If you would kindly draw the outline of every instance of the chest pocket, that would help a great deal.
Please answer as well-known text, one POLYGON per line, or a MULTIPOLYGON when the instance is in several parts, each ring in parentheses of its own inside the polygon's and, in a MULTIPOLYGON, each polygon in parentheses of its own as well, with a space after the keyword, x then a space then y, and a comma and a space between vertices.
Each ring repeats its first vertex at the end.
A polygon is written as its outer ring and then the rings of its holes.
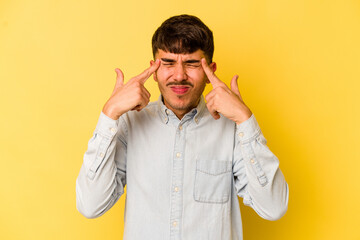
POLYGON ((224 203, 228 201, 231 191, 231 181, 232 161, 224 161, 202 160, 196 160, 196 168, 194 188, 194 199, 197 201, 207 203, 224 203))

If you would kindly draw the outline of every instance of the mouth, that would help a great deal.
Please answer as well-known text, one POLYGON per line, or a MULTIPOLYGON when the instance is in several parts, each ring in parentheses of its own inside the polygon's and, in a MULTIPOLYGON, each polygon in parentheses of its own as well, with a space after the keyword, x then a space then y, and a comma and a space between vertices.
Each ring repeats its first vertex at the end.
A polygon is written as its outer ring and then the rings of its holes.
POLYGON ((176 86, 171 86, 170 89, 175 93, 179 95, 182 95, 188 92, 190 88, 191 87, 183 85, 180 85, 176 86))

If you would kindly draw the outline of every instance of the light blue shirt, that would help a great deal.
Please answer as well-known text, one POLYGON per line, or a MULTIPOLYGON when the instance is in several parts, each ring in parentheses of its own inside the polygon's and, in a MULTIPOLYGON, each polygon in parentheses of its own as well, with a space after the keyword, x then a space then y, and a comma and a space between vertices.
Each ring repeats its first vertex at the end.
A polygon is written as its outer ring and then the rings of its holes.
POLYGON ((218 120, 214 120, 206 107, 203 96, 198 106, 179 120, 174 113, 163 104, 160 96, 159 101, 151 103, 140 112, 132 111, 122 115, 118 120, 113 120, 101 112, 94 134, 90 140, 76 184, 76 197, 77 209, 88 218, 94 218, 102 215, 114 205, 123 193, 126 184, 126 194, 124 240, 173 240, 177 239, 190 240, 242 240, 242 224, 238 196, 242 197, 244 204, 250 206, 264 219, 275 220, 284 215, 287 209, 289 192, 288 186, 280 169, 278 159, 269 149, 254 115, 239 125, 223 116, 218 120))

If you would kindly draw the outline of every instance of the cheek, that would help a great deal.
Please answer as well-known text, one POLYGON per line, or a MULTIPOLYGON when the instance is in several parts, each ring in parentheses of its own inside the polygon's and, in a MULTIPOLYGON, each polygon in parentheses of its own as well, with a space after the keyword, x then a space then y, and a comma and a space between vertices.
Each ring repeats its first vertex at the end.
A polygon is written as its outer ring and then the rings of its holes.
POLYGON ((196 68, 198 69, 187 69, 186 74, 192 79, 202 81, 204 80, 205 73, 204 72, 202 69, 196 68))
POLYGON ((165 81, 172 75, 170 69, 164 67, 160 67, 157 71, 156 74, 158 82, 163 82, 165 81))

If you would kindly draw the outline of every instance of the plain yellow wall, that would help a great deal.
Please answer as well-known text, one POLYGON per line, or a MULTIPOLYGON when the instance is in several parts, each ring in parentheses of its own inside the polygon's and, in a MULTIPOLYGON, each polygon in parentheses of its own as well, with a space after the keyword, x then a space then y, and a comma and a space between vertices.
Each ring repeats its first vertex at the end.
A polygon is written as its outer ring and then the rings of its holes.
MULTIPOLYGON (((240 89, 244 100, 256 116, 271 149, 280 158, 280 166, 290 187, 289 210, 283 218, 275 222, 263 220, 250 208, 241 204, 245 239, 360 239, 359 221, 360 117, 360 0, 298 1, 272 0, 196 1, 101 1, 1 0, 0 5, 0 95, 1 110, 0 125, 0 239, 122 239, 124 196, 106 215, 90 221, 77 212, 75 205, 75 181, 82 163, 82 158, 94 130, 103 105, 110 95, 115 82, 115 67, 122 68, 127 80, 147 68, 151 57, 151 37, 156 28, 168 17, 184 13, 197 15, 213 30, 215 39, 215 60, 218 65, 217 75, 228 84, 233 74, 238 74, 240 89)), ((159 93, 151 77, 146 85, 152 94, 152 100, 156 100, 159 93)))

